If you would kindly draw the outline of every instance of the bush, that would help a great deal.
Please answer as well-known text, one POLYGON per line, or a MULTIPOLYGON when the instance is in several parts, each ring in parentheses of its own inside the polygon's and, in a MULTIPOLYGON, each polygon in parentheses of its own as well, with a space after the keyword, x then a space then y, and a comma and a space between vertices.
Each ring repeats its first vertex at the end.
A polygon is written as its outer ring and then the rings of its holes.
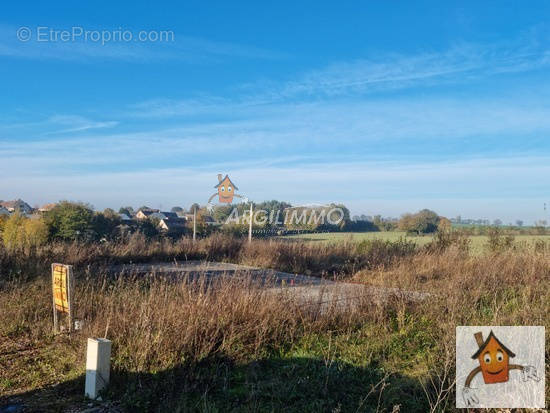
POLYGON ((25 232, 26 244, 27 247, 36 247, 44 245, 48 240, 48 228, 42 219, 26 219, 24 227, 25 232))
POLYGON ((487 248, 492 252, 501 252, 512 248, 515 237, 511 235, 503 236, 501 228, 496 227, 488 229, 487 234, 488 235, 487 248))
POLYGON ((436 232, 441 218, 433 211, 426 209, 424 209, 415 214, 404 214, 401 218, 398 225, 398 228, 409 233, 424 234, 436 232))
POLYGON ((48 229, 45 223, 40 219, 28 219, 18 213, 14 213, 5 223, 3 229, 2 237, 5 247, 9 250, 13 250, 26 249, 40 246, 45 244, 48 239, 48 229))
POLYGON ((425 246, 425 251, 432 253, 441 253, 451 246, 455 246, 460 251, 467 253, 470 249, 471 240, 466 233, 462 231, 458 231, 444 230, 440 229, 434 236, 433 240, 425 246))
POLYGON ((24 248, 25 244, 25 233, 24 222, 25 218, 18 213, 13 213, 5 223, 3 228, 3 232, 2 236, 5 247, 9 250, 14 250, 24 248))

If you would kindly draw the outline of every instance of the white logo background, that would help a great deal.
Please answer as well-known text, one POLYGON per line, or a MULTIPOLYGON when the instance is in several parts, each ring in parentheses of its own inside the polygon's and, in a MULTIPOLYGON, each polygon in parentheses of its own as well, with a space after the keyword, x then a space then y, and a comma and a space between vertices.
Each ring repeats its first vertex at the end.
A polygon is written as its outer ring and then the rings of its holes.
POLYGON ((461 408, 471 407, 488 408, 545 408, 545 328, 541 326, 457 326, 456 331, 456 407, 461 408), (536 378, 519 370, 510 370, 508 381, 503 383, 485 384, 481 372, 476 375, 470 385, 471 389, 466 389, 466 393, 470 398, 474 395, 478 402, 467 406, 464 395, 465 381, 469 373, 479 365, 478 360, 470 358, 479 348, 474 337, 475 332, 482 332, 484 341, 488 336, 491 330, 502 343, 517 356, 510 358, 510 364, 516 364, 524 366, 533 366, 536 371, 536 378))

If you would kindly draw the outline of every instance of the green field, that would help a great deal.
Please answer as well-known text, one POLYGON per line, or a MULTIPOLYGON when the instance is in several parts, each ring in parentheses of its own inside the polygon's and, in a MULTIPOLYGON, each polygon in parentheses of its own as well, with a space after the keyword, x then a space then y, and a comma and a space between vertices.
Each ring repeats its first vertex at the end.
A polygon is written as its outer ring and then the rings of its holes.
MULTIPOLYGON (((414 242, 420 246, 427 244, 432 240, 432 235, 418 236, 411 236, 402 231, 392 231, 390 232, 351 232, 329 233, 313 233, 293 235, 289 235, 284 238, 289 238, 302 239, 307 241, 316 242, 336 243, 345 241, 352 242, 358 242, 366 240, 372 240, 377 239, 391 241, 395 241, 402 239, 414 242)), ((540 240, 550 242, 550 235, 516 235, 514 238, 514 245, 533 245, 535 241, 540 240)), ((471 249, 475 252, 480 252, 484 250, 487 243, 488 237, 483 235, 474 235, 469 237, 471 241, 471 249)))

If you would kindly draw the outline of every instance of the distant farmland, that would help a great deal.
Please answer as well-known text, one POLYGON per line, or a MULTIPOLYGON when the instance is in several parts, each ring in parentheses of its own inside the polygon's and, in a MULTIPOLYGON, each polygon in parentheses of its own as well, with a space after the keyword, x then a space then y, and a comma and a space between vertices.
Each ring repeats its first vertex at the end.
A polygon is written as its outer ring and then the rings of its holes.
MULTIPOLYGON (((336 243, 347 241, 350 242, 360 242, 366 240, 373 240, 396 241, 400 239, 414 242, 419 246, 427 245, 432 239, 432 235, 416 236, 408 235, 402 231, 391 231, 387 232, 351 232, 329 233, 310 233, 293 235, 289 235, 284 238, 291 238, 300 239, 313 242, 336 243)), ((514 235, 514 245, 521 246, 533 246, 537 240, 550 242, 550 235, 514 235)), ((471 241, 471 251, 477 253, 482 252, 488 241, 488 236, 482 235, 472 235, 468 237, 471 241)))

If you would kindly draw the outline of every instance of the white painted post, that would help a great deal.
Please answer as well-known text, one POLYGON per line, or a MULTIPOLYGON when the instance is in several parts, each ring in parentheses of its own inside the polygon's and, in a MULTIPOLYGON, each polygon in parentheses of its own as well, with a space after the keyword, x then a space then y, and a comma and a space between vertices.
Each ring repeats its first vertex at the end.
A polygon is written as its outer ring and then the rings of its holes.
POLYGON ((103 338, 88 338, 87 349, 86 371, 85 390, 85 396, 91 399, 98 399, 99 392, 109 384, 110 372, 111 341, 103 338))
POLYGON ((197 240, 196 239, 196 207, 194 207, 193 216, 193 241, 197 240))
POLYGON ((252 239, 252 233, 253 215, 253 205, 251 201, 250 204, 250 218, 249 227, 248 238, 248 242, 251 243, 252 239))

